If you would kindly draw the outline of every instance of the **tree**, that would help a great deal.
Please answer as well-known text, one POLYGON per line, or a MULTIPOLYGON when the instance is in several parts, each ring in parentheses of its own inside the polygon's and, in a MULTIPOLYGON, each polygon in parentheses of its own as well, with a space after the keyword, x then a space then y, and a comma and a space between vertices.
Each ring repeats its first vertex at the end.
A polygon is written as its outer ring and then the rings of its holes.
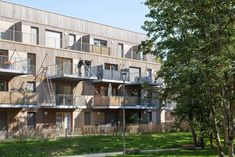
POLYGON ((162 65, 158 75, 163 78, 166 85, 162 90, 162 98, 176 100, 177 106, 175 113, 178 118, 186 121, 190 124, 194 139, 195 144, 198 142, 195 129, 199 129, 201 138, 200 143, 203 144, 203 134, 212 132, 214 136, 219 156, 225 156, 220 141, 220 134, 224 131, 226 143, 230 157, 234 156, 233 149, 233 142, 235 134, 234 118, 235 98, 235 76, 234 72, 235 50, 235 1, 231 0, 202 0, 198 1, 194 0, 148 0, 144 3, 149 9, 148 19, 144 24, 143 29, 146 31, 149 38, 147 41, 143 42, 141 47, 144 52, 153 54, 160 58, 162 65))

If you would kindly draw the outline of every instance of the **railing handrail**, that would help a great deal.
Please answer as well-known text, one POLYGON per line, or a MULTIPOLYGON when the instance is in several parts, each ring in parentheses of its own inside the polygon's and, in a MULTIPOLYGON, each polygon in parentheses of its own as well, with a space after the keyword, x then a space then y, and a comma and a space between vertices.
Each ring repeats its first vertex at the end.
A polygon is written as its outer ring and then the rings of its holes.
POLYGON ((56 96, 67 97, 65 96, 71 97, 69 96, 74 97, 84 97, 84 98, 89 95, 81 95, 67 94, 55 94, 56 96))
POLYGON ((143 97, 133 96, 104 96, 100 95, 102 96, 95 96, 93 97, 106 98, 128 98, 126 99, 131 98, 138 98, 139 99, 143 97))

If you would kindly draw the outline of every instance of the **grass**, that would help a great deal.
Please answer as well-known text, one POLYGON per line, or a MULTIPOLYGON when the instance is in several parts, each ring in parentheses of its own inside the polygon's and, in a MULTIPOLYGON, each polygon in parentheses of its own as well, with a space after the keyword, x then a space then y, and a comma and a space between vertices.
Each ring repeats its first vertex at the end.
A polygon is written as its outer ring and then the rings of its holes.
MULTIPOLYGON (((82 136, 80 137, 72 137, 67 139, 63 138, 55 140, 29 140, 18 142, 20 141, 0 143, 0 157, 42 157, 53 156, 72 155, 76 155, 94 153, 121 151, 122 149, 122 136, 82 136)), ((192 139, 190 133, 160 133, 156 134, 148 134, 128 136, 126 138, 126 147, 129 148, 151 149, 164 148, 172 148, 179 147, 183 144, 191 143, 192 139)))
POLYGON ((136 155, 126 155, 126 157, 153 157, 157 156, 162 157, 216 157, 217 155, 215 151, 211 149, 206 149, 202 150, 182 150, 172 151, 168 151, 153 153, 143 153, 136 155))

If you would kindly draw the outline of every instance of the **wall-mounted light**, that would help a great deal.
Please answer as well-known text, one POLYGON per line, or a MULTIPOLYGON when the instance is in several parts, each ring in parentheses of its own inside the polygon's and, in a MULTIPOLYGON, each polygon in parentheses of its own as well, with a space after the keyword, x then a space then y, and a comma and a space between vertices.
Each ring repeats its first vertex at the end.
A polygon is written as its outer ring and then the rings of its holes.
POLYGON ((47 116, 48 114, 47 110, 46 112, 45 110, 44 115, 47 116))

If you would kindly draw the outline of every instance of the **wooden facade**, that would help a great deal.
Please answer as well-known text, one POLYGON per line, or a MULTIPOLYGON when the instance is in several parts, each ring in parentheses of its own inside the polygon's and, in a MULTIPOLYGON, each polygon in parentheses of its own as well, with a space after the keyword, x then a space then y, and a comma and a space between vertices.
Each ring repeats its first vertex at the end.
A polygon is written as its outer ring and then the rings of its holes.
POLYGON ((156 63, 153 55, 145 55, 141 52, 137 52, 136 49, 141 42, 147 39, 146 35, 139 33, 93 22, 79 19, 7 2, 0 1, 0 56, 7 57, 12 65, 12 58, 19 58, 19 60, 14 61, 15 65, 11 67, 4 61, 0 67, 0 112, 5 118, 0 117, 0 131, 5 129, 11 131, 23 128, 35 123, 32 127, 47 128, 55 128, 57 134, 63 134, 66 130, 68 134, 84 125, 112 123, 112 125, 117 125, 121 120, 121 111, 123 103, 130 107, 126 111, 132 116, 137 113, 137 118, 139 118, 156 123, 160 123, 159 104, 155 103, 154 106, 143 106, 142 104, 146 91, 141 86, 147 79, 150 86, 156 84, 155 76, 161 65, 156 63), (122 92, 123 85, 122 79, 116 80, 120 77, 122 69, 129 70, 127 77, 125 88, 126 93, 124 102, 124 96, 122 92), (146 119, 146 111, 151 112, 150 117, 146 119), (137 70, 138 74, 130 73, 137 70), (116 117, 109 114, 112 111, 116 117), (62 58, 63 61, 60 60, 56 58, 62 58), (35 60, 31 58, 35 56, 35 60))

